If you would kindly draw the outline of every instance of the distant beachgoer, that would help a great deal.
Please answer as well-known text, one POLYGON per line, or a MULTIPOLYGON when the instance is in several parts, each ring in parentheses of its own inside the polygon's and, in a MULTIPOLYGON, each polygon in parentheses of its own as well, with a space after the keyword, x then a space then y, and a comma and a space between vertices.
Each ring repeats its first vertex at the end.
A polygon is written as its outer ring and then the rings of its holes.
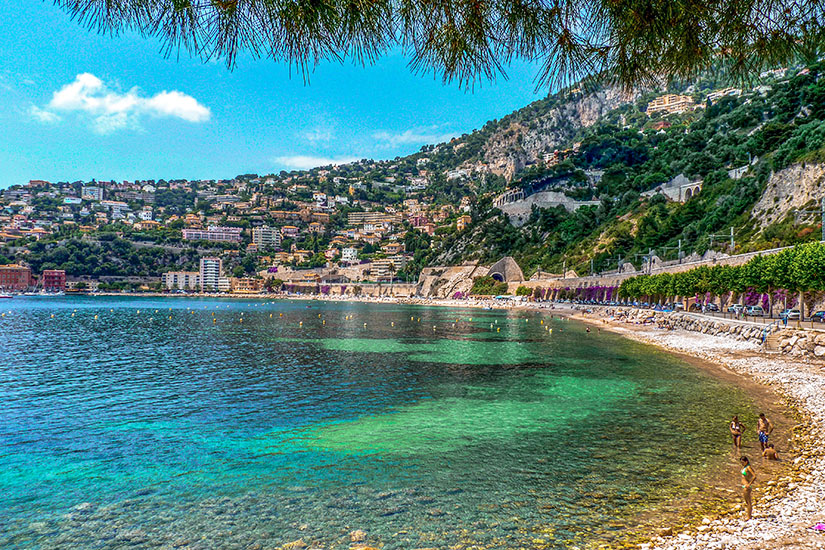
POLYGON ((741 471, 743 488, 743 495, 747 512, 747 520, 752 519, 752 485, 756 478, 756 474, 747 457, 743 456, 739 459, 743 467, 741 471))
POLYGON ((586 332, 589 333, 591 332, 589 325, 587 328, 586 326, 586 332))
POLYGON ((767 419, 764 413, 760 413, 757 427, 758 433, 758 437, 760 442, 761 448, 764 451, 768 443, 768 438, 770 434, 773 430, 773 426, 771 422, 767 419))
POLYGON ((761 455, 769 460, 779 461, 778 451, 776 451, 773 444, 768 444, 761 455))
POLYGON ((729 429, 733 439, 733 443, 736 448, 739 449, 741 448, 741 437, 744 430, 744 427, 740 421, 739 422, 738 416, 734 416, 729 426, 729 429))

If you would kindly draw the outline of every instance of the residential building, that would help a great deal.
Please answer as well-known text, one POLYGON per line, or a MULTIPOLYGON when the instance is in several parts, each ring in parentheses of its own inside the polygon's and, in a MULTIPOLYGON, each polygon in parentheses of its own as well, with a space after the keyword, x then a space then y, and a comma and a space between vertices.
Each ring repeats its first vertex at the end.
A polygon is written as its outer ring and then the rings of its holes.
POLYGON ((32 280, 30 268, 16 264, 9 264, 5 265, 0 265, 0 290, 24 291, 32 286, 32 280))
POLYGON ((175 271, 162 274, 162 281, 164 288, 172 290, 176 289, 187 290, 196 290, 200 289, 200 282, 201 278, 199 272, 175 271))
POLYGON ((471 216, 467 215, 462 215, 457 219, 456 223, 456 227, 458 231, 462 231, 470 224, 472 220, 471 216))
POLYGON ((154 220, 142 220, 134 224, 134 228, 142 231, 149 230, 156 230, 161 228, 161 224, 154 220))
POLYGON ((222 266, 222 261, 220 258, 212 257, 205 257, 200 259, 200 268, 199 272, 201 289, 204 291, 209 291, 213 292, 219 289, 219 279, 221 278, 222 266))
POLYGON ((260 248, 271 247, 275 248, 280 247, 282 239, 281 234, 277 228, 266 226, 263 226, 252 229, 252 242, 260 248))
POLYGON ((245 293, 255 293, 263 290, 263 280, 249 277, 238 278, 236 277, 231 277, 229 279, 232 292, 245 293))
POLYGON ((295 226, 288 225, 281 228, 281 232, 284 237, 296 237, 299 233, 299 228, 295 226))
POLYGON ((358 250, 353 247, 342 248, 341 262, 350 264, 357 263, 358 250))
POLYGON ((241 235, 243 229, 238 227, 209 226, 207 230, 199 229, 195 229, 191 228, 182 230, 182 235, 184 240, 206 240, 212 242, 239 242, 242 240, 241 235))
POLYGON ((401 255, 398 255, 376 260, 371 263, 370 270, 371 278, 375 280, 390 279, 397 273, 403 270, 407 264, 407 258, 401 255))
POLYGON ((665 94, 654 99, 647 105, 646 113, 649 117, 658 112, 663 112, 670 114, 682 113, 692 109, 696 106, 691 96, 674 94, 665 94))
POLYGON ((104 197, 104 188, 97 186, 82 186, 81 198, 87 200, 102 201, 104 197))
POLYGON ((708 94, 707 100, 712 104, 722 98, 728 96, 735 97, 741 95, 741 90, 737 88, 729 87, 721 90, 715 91, 708 94))
POLYGON ((396 255, 404 251, 404 244, 399 242, 391 242, 381 248, 389 255, 396 255))
POLYGON ((219 277, 217 284, 217 292, 230 292, 232 289, 230 278, 226 277, 219 277))
POLYGON ((66 288, 66 274, 65 270, 43 270, 41 277, 42 279, 42 289, 47 292, 63 292, 66 288))
POLYGON ((372 223, 376 224, 385 222, 395 224, 401 222, 401 217, 396 214, 390 214, 382 212, 369 211, 367 212, 350 212, 348 215, 348 223, 351 225, 361 225, 365 223, 372 223))

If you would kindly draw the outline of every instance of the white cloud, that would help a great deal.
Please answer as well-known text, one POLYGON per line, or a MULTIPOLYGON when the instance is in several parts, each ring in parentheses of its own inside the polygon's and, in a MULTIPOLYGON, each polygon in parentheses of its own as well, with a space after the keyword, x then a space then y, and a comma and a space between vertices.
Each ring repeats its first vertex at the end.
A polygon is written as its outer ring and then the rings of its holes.
POLYGON ((317 127, 304 131, 300 135, 303 139, 312 143, 329 142, 334 138, 334 133, 331 128, 317 127))
POLYGON ((445 132, 440 130, 439 126, 430 126, 426 127, 412 128, 402 132, 396 132, 380 131, 373 133, 372 137, 378 142, 376 145, 382 148, 392 148, 405 145, 413 145, 436 144, 448 141, 458 135, 454 132, 445 132))
POLYGON ((32 105, 29 111, 31 117, 39 122, 46 124, 54 123, 60 121, 61 117, 55 113, 47 110, 42 109, 36 105, 32 105))
POLYGON ((190 122, 204 122, 210 118, 212 112, 194 98, 179 91, 163 91, 150 97, 143 95, 137 86, 124 93, 116 91, 90 72, 77 75, 74 81, 64 86, 53 94, 51 101, 43 108, 35 107, 36 111, 32 110, 32 116, 42 122, 52 122, 59 119, 57 113, 63 112, 67 113, 76 112, 89 117, 92 128, 99 133, 108 133, 128 127, 139 127, 141 117, 148 116, 162 118, 177 118, 190 122))
POLYGON ((360 160, 353 157, 332 158, 306 155, 294 155, 292 156, 277 156, 272 159, 275 164, 289 169, 306 170, 322 166, 346 164, 360 160))

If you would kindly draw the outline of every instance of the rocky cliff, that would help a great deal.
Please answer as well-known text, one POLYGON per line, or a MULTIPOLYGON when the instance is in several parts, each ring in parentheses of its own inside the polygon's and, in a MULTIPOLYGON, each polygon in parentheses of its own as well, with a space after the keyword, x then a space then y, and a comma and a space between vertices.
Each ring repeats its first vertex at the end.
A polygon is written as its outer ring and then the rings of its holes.
POLYGON ((611 87, 587 93, 580 92, 537 116, 530 116, 532 109, 528 107, 515 113, 516 116, 505 118, 483 146, 483 158, 487 169, 496 174, 504 176, 508 181, 524 169, 543 160, 544 155, 566 146, 580 128, 591 126, 610 111, 634 99, 639 93, 625 94, 619 88, 611 87))
MULTIPOLYGON (((776 173, 772 174, 760 199, 753 208, 753 216, 763 228, 780 221, 795 210, 803 209, 818 209, 820 200, 825 194, 825 164, 815 163, 804 163, 790 166, 776 173)), ((805 221, 817 221, 817 216, 809 216, 805 221)))

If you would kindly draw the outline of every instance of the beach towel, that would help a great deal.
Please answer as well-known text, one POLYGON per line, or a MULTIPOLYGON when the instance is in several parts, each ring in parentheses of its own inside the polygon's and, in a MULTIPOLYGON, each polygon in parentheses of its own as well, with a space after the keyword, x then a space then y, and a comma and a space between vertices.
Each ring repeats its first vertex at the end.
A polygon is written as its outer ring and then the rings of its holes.
POLYGON ((825 533, 825 523, 819 522, 813 526, 809 527, 809 529, 823 533, 825 533))

